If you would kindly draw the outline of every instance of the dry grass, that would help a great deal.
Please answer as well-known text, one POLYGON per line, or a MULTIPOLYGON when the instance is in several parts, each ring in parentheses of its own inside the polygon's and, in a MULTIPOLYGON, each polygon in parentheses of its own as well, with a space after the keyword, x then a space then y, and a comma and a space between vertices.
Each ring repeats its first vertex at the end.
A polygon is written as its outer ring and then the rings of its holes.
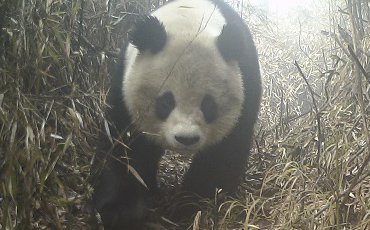
MULTIPOLYGON (((260 121, 256 130, 255 147, 250 159, 250 165, 238 199, 231 199, 223 203, 218 196, 207 204, 205 210, 197 215, 191 228, 196 229, 370 229, 370 139, 369 135, 370 67, 370 6, 368 1, 355 0, 342 1, 324 0, 314 9, 297 9, 289 19, 278 19, 246 4, 242 12, 249 22, 256 39, 264 75, 264 96, 260 114, 260 121)), ((109 83, 109 74, 128 28, 137 15, 153 7, 148 5, 149 1, 115 0, 72 1, 2 0, 0 4, 0 188, 0 229, 97 229, 97 220, 88 201, 92 192, 87 180, 98 131, 98 123, 103 117, 104 102, 109 83)), ((177 183, 183 172, 184 164, 178 163, 179 157, 170 154, 161 164, 161 182, 165 188, 177 183)), ((154 221, 148 229, 175 229, 173 225, 165 220, 154 221)))

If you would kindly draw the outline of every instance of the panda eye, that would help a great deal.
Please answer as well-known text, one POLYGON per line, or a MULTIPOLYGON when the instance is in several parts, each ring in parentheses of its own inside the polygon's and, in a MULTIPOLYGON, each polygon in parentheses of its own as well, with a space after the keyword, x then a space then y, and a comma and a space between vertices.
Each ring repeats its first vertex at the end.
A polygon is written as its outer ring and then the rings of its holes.
POLYGON ((217 118, 218 114, 218 108, 216 103, 214 99, 211 95, 207 94, 203 99, 202 103, 201 104, 201 110, 203 114, 206 121, 207 122, 209 123, 213 121, 217 118))
POLYGON ((163 94, 156 99, 155 111, 158 118, 162 120, 165 120, 169 115, 175 107, 175 102, 174 95, 171 93, 173 92, 168 91, 163 94))

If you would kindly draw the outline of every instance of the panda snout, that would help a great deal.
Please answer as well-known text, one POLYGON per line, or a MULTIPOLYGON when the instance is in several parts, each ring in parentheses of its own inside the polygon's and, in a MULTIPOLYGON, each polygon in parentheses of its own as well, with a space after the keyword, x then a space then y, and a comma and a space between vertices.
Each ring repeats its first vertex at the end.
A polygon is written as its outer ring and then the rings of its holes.
POLYGON ((196 135, 193 136, 175 135, 175 138, 177 142, 181 144, 186 146, 190 146, 195 144, 199 142, 200 138, 200 136, 196 135))
POLYGON ((204 134, 200 128, 201 127, 192 120, 183 120, 177 119, 175 124, 171 123, 168 123, 168 126, 163 126, 166 128, 164 131, 167 144, 169 144, 169 148, 179 152, 185 151, 190 151, 194 152, 203 146, 205 138, 204 139, 204 134))

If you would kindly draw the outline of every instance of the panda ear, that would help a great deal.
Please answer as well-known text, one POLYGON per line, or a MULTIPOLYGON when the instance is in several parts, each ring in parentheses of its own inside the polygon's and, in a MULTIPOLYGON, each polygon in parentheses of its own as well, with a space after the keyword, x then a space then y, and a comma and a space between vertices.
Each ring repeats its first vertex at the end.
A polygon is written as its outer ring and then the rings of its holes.
POLYGON ((225 25, 224 26, 217 40, 217 45, 220 52, 222 56, 226 62, 232 60, 238 60, 244 55, 245 55, 247 48, 247 42, 246 35, 242 32, 246 29, 240 27, 244 26, 238 23, 229 23, 225 25))
POLYGON ((144 16, 134 24, 135 25, 129 34, 129 39, 132 44, 141 52, 149 50, 154 54, 158 52, 163 48, 166 43, 167 38, 167 34, 165 29, 162 23, 156 17, 152 16, 144 16))

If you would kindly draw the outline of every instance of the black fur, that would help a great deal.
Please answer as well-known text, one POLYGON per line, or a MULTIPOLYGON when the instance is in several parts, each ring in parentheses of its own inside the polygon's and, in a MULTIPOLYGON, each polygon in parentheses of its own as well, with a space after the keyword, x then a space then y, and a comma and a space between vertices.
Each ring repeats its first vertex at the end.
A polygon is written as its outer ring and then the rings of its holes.
POLYGON ((154 54, 162 50, 167 40, 167 34, 165 29, 163 25, 156 17, 150 16, 144 16, 134 24, 136 25, 129 34, 129 38, 132 44, 136 46, 139 51, 142 52, 149 50, 154 54))
POLYGON ((209 123, 210 123, 215 120, 218 116, 218 109, 217 104, 214 99, 211 95, 207 94, 203 99, 201 106, 201 110, 204 116, 205 120, 209 123))
POLYGON ((157 116, 159 119, 164 120, 167 118, 174 108, 175 108, 176 104, 174 96, 172 92, 168 91, 169 92, 166 92, 162 95, 157 98, 155 108, 157 116))
POLYGON ((225 61, 227 62, 231 60, 239 60, 243 54, 243 51, 246 50, 245 36, 243 33, 242 27, 243 26, 238 23, 229 23, 224 26, 221 33, 219 37, 218 36, 217 44, 221 54, 225 61))
MULTIPOLYGON (((139 230, 144 217, 147 200, 156 189, 157 184, 156 175, 159 160, 164 148, 148 140, 131 128, 132 120, 127 110, 122 92, 122 85, 124 69, 124 57, 127 45, 123 49, 115 72, 112 81, 112 85, 107 98, 108 107, 106 113, 106 117, 109 122, 110 135, 115 143, 111 142, 104 125, 102 125, 102 133, 99 138, 96 155, 92 169, 92 177, 97 182, 93 184, 95 190, 93 197, 94 205, 101 215, 105 230, 139 230), (130 172, 131 167, 137 171, 146 184, 147 188, 130 172), (129 145, 129 149, 122 145, 122 143, 129 145), (125 134, 130 132, 130 138, 125 134)), ((236 60, 242 73, 245 98, 240 118, 229 135, 217 144, 208 148, 194 156, 191 166, 184 179, 183 190, 191 193, 210 198, 214 197, 215 189, 220 188, 230 194, 234 194, 244 173, 249 151, 252 144, 253 126, 256 121, 259 108, 261 93, 261 81, 257 53, 248 27, 235 11, 221 0, 211 0, 217 5, 227 22, 217 42, 220 51, 225 61, 236 60)), ((137 25, 130 36, 130 41, 142 52, 149 49, 153 54, 163 49, 167 36, 163 25, 155 18, 149 16, 137 25)), ((213 118, 209 111, 217 112, 208 98, 202 110, 211 122, 213 118)))

